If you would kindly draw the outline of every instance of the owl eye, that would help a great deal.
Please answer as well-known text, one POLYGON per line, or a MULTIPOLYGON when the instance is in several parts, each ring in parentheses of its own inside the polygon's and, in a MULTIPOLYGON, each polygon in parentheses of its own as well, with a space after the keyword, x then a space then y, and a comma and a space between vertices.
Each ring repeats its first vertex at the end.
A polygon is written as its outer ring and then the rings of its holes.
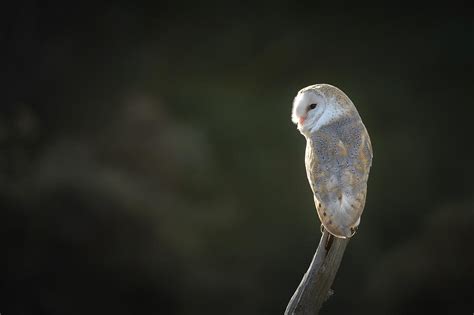
POLYGON ((314 109, 315 107, 316 109, 317 104, 313 103, 315 104, 311 104, 309 107, 310 110, 314 109))

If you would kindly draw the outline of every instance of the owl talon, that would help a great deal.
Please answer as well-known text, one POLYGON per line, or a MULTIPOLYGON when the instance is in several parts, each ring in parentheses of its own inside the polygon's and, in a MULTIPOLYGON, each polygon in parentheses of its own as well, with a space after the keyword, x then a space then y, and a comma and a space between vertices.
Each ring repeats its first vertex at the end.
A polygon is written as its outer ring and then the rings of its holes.
POLYGON ((351 227, 350 230, 351 232, 351 236, 350 237, 354 236, 356 234, 358 227, 351 227))
POLYGON ((334 296, 334 290, 330 289, 329 290, 326 298, 326 302, 333 294, 334 296))

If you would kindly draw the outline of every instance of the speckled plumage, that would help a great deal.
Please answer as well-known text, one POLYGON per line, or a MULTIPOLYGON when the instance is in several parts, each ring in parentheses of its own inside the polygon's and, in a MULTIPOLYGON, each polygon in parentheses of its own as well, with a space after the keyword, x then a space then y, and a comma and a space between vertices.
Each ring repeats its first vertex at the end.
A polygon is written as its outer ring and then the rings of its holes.
POLYGON ((366 196, 368 176, 372 159, 372 150, 369 135, 355 107, 349 98, 340 90, 333 86, 325 84, 319 84, 302 89, 295 100, 293 112, 295 117, 299 119, 303 118, 303 122, 299 121, 298 128, 307 140, 305 162, 308 180, 314 195, 314 199, 318 215, 325 228, 333 235, 344 238, 352 236, 360 222, 360 218, 364 208, 366 196), (313 114, 306 103, 316 102, 322 103, 317 105, 322 107, 313 114), (313 93, 306 96, 305 93, 313 93), (306 114, 303 110, 306 106, 306 114))

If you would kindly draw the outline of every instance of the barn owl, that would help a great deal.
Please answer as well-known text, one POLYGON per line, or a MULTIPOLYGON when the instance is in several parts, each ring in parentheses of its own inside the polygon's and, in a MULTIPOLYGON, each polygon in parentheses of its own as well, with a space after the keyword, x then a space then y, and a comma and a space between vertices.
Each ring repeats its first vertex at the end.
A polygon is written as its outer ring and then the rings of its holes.
POLYGON ((317 84, 306 87, 299 91, 294 100, 292 111, 292 120, 307 141, 305 159, 306 172, 314 196, 314 200, 318 216, 325 229, 334 236, 341 238, 348 238, 353 236, 359 224, 365 203, 368 177, 372 161, 372 149, 369 136, 356 108, 348 96, 339 89, 331 85, 325 84, 317 84))

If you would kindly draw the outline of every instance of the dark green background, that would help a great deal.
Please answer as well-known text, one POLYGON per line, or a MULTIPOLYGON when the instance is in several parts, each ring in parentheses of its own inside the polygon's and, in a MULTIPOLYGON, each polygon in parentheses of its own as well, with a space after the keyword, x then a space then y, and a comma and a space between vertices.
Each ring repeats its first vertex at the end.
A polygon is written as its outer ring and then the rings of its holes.
POLYGON ((256 6, 235 3, 107 3, 85 4, 21 1, 1 11, 0 209, 0 314, 282 314, 310 261, 321 235, 304 169, 304 140, 290 120, 291 103, 298 89, 310 84, 328 82, 344 90, 356 105, 371 136, 374 154, 366 207, 359 231, 350 243, 334 285, 335 295, 325 304, 322 314, 472 314, 474 310, 474 199, 472 142, 474 26, 471 11, 461 4, 429 9, 400 4, 378 9, 273 1, 256 6))

